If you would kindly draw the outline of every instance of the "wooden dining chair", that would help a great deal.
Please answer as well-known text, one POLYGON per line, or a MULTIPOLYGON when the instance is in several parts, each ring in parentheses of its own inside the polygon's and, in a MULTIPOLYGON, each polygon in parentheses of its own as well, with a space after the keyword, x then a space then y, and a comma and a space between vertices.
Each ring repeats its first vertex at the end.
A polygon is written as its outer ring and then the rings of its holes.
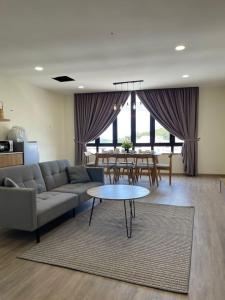
POLYGON ((164 170, 169 172, 169 185, 173 184, 172 183, 172 154, 171 152, 168 156, 169 160, 169 163, 168 164, 160 163, 158 160, 158 156, 157 159, 156 163, 157 173, 161 181, 161 171, 165 171, 164 170))
POLYGON ((157 173, 155 156, 154 156, 150 154, 135 154, 135 177, 137 181, 140 176, 144 175, 148 176, 150 186, 156 182, 158 187, 158 178, 157 173))
POLYGON ((95 166, 101 167, 104 168, 104 174, 109 177, 110 184, 112 183, 112 179, 111 176, 113 173, 113 165, 110 161, 110 153, 96 153, 95 160, 95 166))
POLYGON ((117 153, 113 155, 115 162, 113 166, 114 174, 114 183, 115 183, 121 178, 119 177, 127 176, 129 184, 134 183, 133 171, 134 169, 134 157, 131 155, 123 153, 124 154, 121 154, 117 153))
POLYGON ((95 155, 95 154, 88 151, 87 151, 85 152, 84 153, 84 158, 85 158, 84 162, 85 166, 94 166, 95 164, 95 157, 93 161, 91 161, 91 158, 96 156, 95 155))

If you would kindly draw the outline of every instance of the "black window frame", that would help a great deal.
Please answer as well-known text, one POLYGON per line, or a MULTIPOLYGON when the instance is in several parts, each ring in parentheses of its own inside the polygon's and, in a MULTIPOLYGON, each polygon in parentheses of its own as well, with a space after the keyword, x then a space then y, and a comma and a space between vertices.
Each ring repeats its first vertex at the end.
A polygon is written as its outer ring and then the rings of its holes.
MULTIPOLYGON (((174 153, 174 147, 180 147, 184 144, 182 143, 176 143, 175 140, 175 136, 171 134, 170 135, 170 141, 167 143, 155 143, 155 120, 151 114, 150 115, 150 120, 149 124, 150 128, 150 138, 149 143, 136 143, 136 111, 137 110, 133 109, 134 105, 136 106, 136 95, 135 91, 131 91, 131 103, 130 107, 131 111, 131 141, 133 144, 133 149, 135 149, 135 147, 150 147, 152 151, 153 149, 154 151, 154 147, 169 147, 171 148, 171 152, 174 153)), ((88 142, 87 147, 96 147, 96 152, 99 152, 99 148, 102 147, 113 147, 114 149, 121 146, 122 143, 118 143, 117 117, 113 123, 112 138, 112 143, 102 143, 100 142, 100 138, 97 138, 94 143, 89 143, 88 142)))

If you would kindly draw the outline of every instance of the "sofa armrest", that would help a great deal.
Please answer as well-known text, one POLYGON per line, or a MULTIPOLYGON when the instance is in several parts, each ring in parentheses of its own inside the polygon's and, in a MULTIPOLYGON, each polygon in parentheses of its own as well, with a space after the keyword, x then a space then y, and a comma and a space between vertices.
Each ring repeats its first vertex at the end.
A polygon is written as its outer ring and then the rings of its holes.
POLYGON ((36 202, 36 192, 34 189, 26 188, 16 188, 0 187, 0 226, 9 228, 30 231, 34 231, 37 227, 37 223, 36 202))
POLYGON ((104 185, 104 168, 98 167, 86 167, 87 170, 90 177, 92 181, 98 182, 102 182, 104 185))

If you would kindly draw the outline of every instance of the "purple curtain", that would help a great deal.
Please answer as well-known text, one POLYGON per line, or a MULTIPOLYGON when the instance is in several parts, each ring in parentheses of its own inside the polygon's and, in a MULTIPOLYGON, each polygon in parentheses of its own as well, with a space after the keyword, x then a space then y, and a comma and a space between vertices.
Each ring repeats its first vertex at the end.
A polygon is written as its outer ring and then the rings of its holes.
POLYGON ((143 90, 137 91, 137 94, 143 103, 157 121, 171 133, 184 141, 182 152, 184 166, 184 170, 187 175, 196 176, 197 174, 197 143, 199 139, 198 136, 198 107, 199 89, 196 87, 192 87, 188 88, 157 89, 149 90, 143 90))
POLYGON ((76 164, 82 164, 84 159, 83 155, 86 149, 86 144, 91 141, 99 137, 116 118, 120 110, 120 106, 125 104, 130 92, 124 92, 111 92, 95 93, 75 94, 74 101, 74 108, 75 130, 75 160, 76 164), (113 109, 116 104, 117 109, 115 110, 113 109))

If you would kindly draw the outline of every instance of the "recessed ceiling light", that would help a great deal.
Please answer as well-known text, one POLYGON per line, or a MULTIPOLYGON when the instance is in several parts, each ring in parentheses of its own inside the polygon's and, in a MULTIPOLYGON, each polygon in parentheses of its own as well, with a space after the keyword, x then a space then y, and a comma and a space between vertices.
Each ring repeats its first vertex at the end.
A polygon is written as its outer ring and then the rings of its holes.
POLYGON ((191 76, 187 74, 184 74, 183 76, 182 74, 182 78, 189 78, 191 76))
POLYGON ((79 85, 78 87, 79 89, 83 89, 85 87, 83 85, 79 85))
POLYGON ((34 69, 37 71, 43 71, 44 69, 44 68, 40 66, 36 66, 34 69))
POLYGON ((177 45, 175 48, 176 51, 182 51, 186 49, 187 48, 183 45, 177 45))

